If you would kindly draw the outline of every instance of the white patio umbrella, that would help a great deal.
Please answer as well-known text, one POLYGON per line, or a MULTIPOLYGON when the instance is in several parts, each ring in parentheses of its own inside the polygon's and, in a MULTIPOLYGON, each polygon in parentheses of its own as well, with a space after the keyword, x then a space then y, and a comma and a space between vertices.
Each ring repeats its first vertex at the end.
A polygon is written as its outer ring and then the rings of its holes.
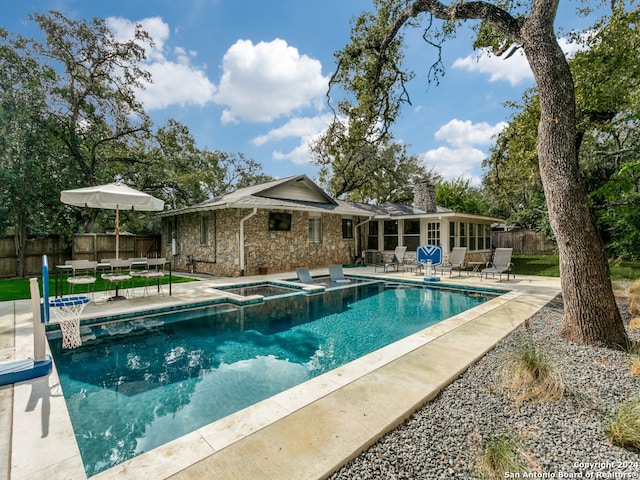
POLYGON ((61 202, 73 206, 116 210, 116 224, 115 228, 116 240, 116 258, 119 258, 119 210, 125 210, 148 211, 161 211, 165 205, 163 201, 143 192, 134 189, 122 184, 109 184, 62 191, 60 196, 61 202))

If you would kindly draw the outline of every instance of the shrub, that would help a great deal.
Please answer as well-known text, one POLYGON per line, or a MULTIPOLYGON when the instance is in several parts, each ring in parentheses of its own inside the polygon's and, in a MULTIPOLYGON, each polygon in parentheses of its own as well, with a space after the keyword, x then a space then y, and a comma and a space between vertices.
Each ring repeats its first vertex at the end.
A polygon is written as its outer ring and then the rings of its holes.
POLYGON ((636 280, 629 286, 628 290, 629 294, 634 295, 639 295, 640 293, 640 280, 636 280))
POLYGON ((503 385, 516 394, 516 401, 524 401, 530 399, 536 399, 540 401, 556 400, 562 398, 565 390, 564 381, 560 372, 552 358, 529 341, 523 343, 519 350, 512 353, 507 357, 503 373, 503 385))
POLYGON ((610 442, 613 444, 623 448, 630 448, 640 452, 640 394, 637 394, 621 406, 617 413, 609 423, 605 426, 605 432, 610 442))
POLYGON ((632 330, 640 330, 640 317, 635 317, 630 320, 629 327, 632 330))
POLYGON ((489 440, 479 455, 478 464, 478 470, 479 478, 486 480, 497 480, 505 477, 505 472, 521 474, 528 471, 521 459, 520 438, 516 435, 508 433, 489 440))

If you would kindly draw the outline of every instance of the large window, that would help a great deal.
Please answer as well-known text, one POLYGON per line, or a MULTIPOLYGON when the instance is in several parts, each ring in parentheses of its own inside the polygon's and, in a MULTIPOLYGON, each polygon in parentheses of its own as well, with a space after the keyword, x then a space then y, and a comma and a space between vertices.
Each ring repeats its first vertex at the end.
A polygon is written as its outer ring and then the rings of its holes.
POLYGON ((420 219, 409 219, 403 221, 403 245, 406 246, 408 251, 416 251, 420 243, 420 219))
POLYGON ((367 224, 368 226, 367 245, 367 249, 374 250, 379 250, 379 225, 377 221, 372 221, 367 224))
POLYGON ((451 249, 457 246, 463 247, 467 247, 469 251, 476 251, 489 250, 491 247, 491 230, 490 225, 486 224, 461 222, 450 222, 449 227, 449 248, 451 249))
POLYGON ((394 250, 398 245, 398 220, 385 220, 383 224, 383 229, 384 234, 383 239, 383 250, 394 250))
POLYGON ((309 221, 309 243, 322 243, 322 216, 310 216, 309 221))

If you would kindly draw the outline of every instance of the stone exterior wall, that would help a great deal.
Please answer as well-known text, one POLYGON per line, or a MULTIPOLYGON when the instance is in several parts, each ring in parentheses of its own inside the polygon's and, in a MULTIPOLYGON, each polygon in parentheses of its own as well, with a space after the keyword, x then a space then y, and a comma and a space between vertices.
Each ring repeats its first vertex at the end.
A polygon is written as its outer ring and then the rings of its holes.
MULTIPOLYGON (((258 210, 256 214, 245 221, 244 226, 245 248, 245 275, 253 275, 269 272, 292 271, 301 266, 313 268, 336 263, 351 263, 355 254, 354 239, 342 239, 342 216, 322 213, 322 243, 309 243, 309 216, 308 212, 279 210, 274 211, 290 213, 292 217, 291 231, 270 231, 268 227, 269 210, 258 210)), ((168 224, 173 219, 163 218, 162 240, 163 250, 167 258, 173 258, 173 268, 177 270, 203 272, 227 276, 241 276, 240 265, 239 231, 241 219, 250 214, 253 210, 245 209, 226 209, 213 212, 194 213, 177 216, 179 253, 175 256, 171 256, 170 230, 168 224), (208 215, 208 245, 201 245, 201 217, 204 214, 208 215)))

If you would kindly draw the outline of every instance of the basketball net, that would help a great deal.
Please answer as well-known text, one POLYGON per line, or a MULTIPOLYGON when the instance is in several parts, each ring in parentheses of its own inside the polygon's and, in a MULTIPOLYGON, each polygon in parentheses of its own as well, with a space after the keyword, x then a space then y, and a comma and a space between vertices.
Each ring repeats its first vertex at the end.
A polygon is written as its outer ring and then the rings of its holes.
POLYGON ((88 302, 80 301, 65 301, 62 299, 55 299, 64 301, 52 302, 50 305, 53 309, 55 315, 59 322, 60 329, 62 333, 62 347, 68 349, 76 348, 82 345, 82 341, 80 335, 80 324, 79 317, 88 302))

